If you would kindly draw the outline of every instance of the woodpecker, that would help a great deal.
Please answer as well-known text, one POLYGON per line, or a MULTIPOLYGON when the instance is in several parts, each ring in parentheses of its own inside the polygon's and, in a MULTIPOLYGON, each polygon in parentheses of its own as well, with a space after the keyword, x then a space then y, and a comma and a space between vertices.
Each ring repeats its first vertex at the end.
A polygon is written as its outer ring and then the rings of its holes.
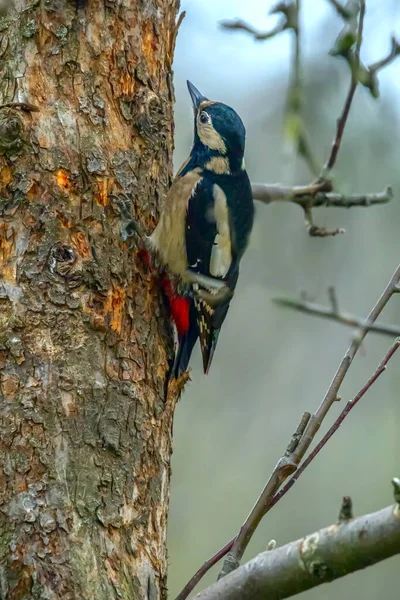
POLYGON ((187 370, 191 354, 196 341, 200 338, 204 372, 208 374, 221 328, 226 315, 238 280, 240 262, 248 243, 254 219, 254 207, 251 188, 244 161, 245 138, 246 132, 242 120, 234 110, 225 104, 208 100, 188 80, 187 84, 194 108, 194 141, 189 157, 180 168, 167 195, 164 208, 157 227, 147 241, 147 246, 165 270, 161 282, 169 301, 171 313, 176 326, 179 344, 173 370, 173 377, 178 378, 187 370))

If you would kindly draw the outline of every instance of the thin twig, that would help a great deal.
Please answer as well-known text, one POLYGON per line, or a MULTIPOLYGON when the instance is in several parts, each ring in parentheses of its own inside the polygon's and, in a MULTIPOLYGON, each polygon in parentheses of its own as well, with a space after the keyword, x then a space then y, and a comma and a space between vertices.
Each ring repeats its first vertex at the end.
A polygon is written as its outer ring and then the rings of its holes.
POLYGON ((362 41, 365 12, 366 7, 365 0, 360 0, 360 9, 358 22, 357 39, 354 57, 354 63, 352 66, 352 74, 349 89, 343 109, 337 123, 336 135, 332 147, 330 155, 323 169, 322 178, 324 178, 328 172, 332 170, 336 162, 338 153, 341 145, 344 131, 347 121, 356 89, 359 82, 358 75, 360 64, 360 53, 362 41))
POLYGON ((360 67, 359 76, 360 83, 365 87, 367 87, 374 98, 379 97, 379 81, 377 76, 378 72, 396 59, 396 57, 400 55, 400 44, 393 35, 391 41, 391 49, 387 56, 380 60, 366 67, 360 67))
MULTIPOLYGON (((362 327, 365 321, 360 317, 345 312, 334 310, 332 307, 321 305, 302 298, 298 299, 287 297, 278 297, 273 299, 274 302, 282 306, 289 307, 304 313, 321 317, 333 321, 337 322, 350 327, 362 327)), ((378 323, 371 323, 369 329, 369 331, 392 336, 400 336, 400 326, 378 323)))
MULTIPOLYGON (((400 280, 400 264, 389 283, 363 325, 356 333, 351 344, 343 358, 328 390, 316 413, 311 416, 302 437, 294 450, 290 455, 289 465, 297 467, 301 461, 316 435, 326 415, 336 399, 339 389, 348 370, 358 350, 370 327, 376 320, 390 299, 397 291, 397 286, 400 280)), ((284 462, 280 466, 281 459, 275 468, 256 505, 260 512, 255 516, 252 512, 241 529, 229 553, 229 559, 224 564, 223 570, 225 574, 233 569, 235 561, 239 562, 255 530, 252 526, 253 521, 259 523, 269 509, 272 489, 275 489, 275 495, 283 481, 287 476, 288 471, 284 462), (250 526, 246 522, 250 520, 250 526)))
POLYGON ((176 598, 176 600, 185 600, 193 590, 206 573, 216 564, 227 554, 231 548, 233 544, 234 538, 231 540, 213 556, 202 565, 186 585, 176 598))
POLYGON ((269 506, 269 509, 273 507, 291 488, 305 470, 315 458, 333 435, 337 431, 344 420, 351 411, 380 376, 385 372, 388 363, 400 346, 400 339, 397 338, 388 351, 373 375, 372 375, 353 399, 347 403, 345 407, 328 431, 287 483, 275 496, 269 506))
POLYGON ((394 35, 391 38, 391 49, 388 55, 379 61, 368 66, 368 71, 375 73, 388 65, 395 60, 395 59, 400 53, 400 41, 399 43, 394 35))
POLYGON ((303 112, 304 99, 302 69, 301 62, 301 33, 300 18, 301 0, 295 0, 291 5, 290 16, 291 28, 293 32, 292 68, 291 69, 290 81, 287 96, 287 104, 285 121, 289 136, 293 137, 296 144, 296 150, 306 163, 311 173, 316 176, 319 171, 318 164, 313 154, 304 121, 303 112))
POLYGON ((312 237, 330 237, 335 236, 346 232, 343 228, 327 229, 314 224, 313 218, 312 211, 311 207, 305 206, 304 208, 303 206, 305 221, 308 233, 312 237))
POLYGON ((225 560, 221 571, 218 578, 223 577, 240 565, 240 561, 254 533, 265 513, 275 493, 273 490, 278 490, 284 481, 296 470, 297 466, 293 459, 295 455, 297 447, 305 431, 311 417, 310 413, 304 413, 300 422, 290 440, 284 455, 280 458, 273 471, 267 483, 248 517, 242 527, 230 551, 225 560))
MULTIPOLYGON (((363 28, 365 12, 365 0, 359 0, 360 4, 360 8, 358 22, 356 47, 354 52, 354 56, 350 55, 348 61, 351 67, 351 79, 349 89, 342 112, 337 122, 336 134, 334 139, 329 157, 323 168, 319 177, 319 181, 324 181, 329 175, 336 162, 342 139, 356 89, 359 82, 360 58, 360 52, 363 35, 363 28)), ((330 229, 322 228, 314 224, 313 220, 311 206, 304 207, 305 221, 309 235, 313 237, 331 237, 344 232, 343 228, 330 229)))
MULTIPOLYGON (((290 461, 285 454, 278 462, 256 505, 260 510, 261 518, 269 511, 290 488, 298 478, 298 471, 303 471, 318 453, 321 448, 314 454, 312 458, 308 457, 281 491, 279 490, 284 474, 288 474, 293 467, 299 465, 318 431, 327 413, 335 401, 344 378, 363 340, 393 295, 399 292, 400 274, 400 264, 379 299, 362 325, 358 330, 340 364, 324 398, 317 411, 307 422, 305 430, 296 447, 290 453, 290 461), (276 485, 275 492, 271 495, 274 485, 276 485), (282 471, 278 474, 280 467, 282 471)), ((199 569, 195 576, 191 579, 177 598, 177 600, 185 600, 194 587, 212 566, 228 553, 233 554, 227 564, 223 568, 224 572, 229 572, 229 568, 234 566, 237 553, 232 551, 239 535, 231 540, 199 569)), ((360 393, 362 397, 384 370, 380 371, 380 366, 353 401, 358 402, 360 393)), ((388 361, 397 349, 397 340, 381 364, 388 361)), ((246 541, 248 542, 253 532, 246 526, 247 520, 241 530, 245 527, 246 541)), ((248 517, 254 520, 254 508, 248 517)), ((243 553, 243 546, 238 549, 243 553)))
POLYGON ((258 30, 248 23, 240 19, 237 19, 232 21, 224 20, 219 22, 220 26, 226 29, 235 30, 241 30, 253 35, 254 39, 258 41, 261 41, 269 39, 273 37, 286 29, 287 29, 287 20, 283 17, 278 23, 275 27, 268 31, 260 31, 258 30))
POLYGON ((357 331, 345 355, 342 360, 323 400, 316 413, 311 418, 303 437, 295 452, 298 465, 300 460, 308 449, 320 427, 327 413, 336 399, 339 389, 348 370, 358 350, 370 328, 375 322, 389 301, 393 294, 397 294, 397 289, 400 279, 400 264, 385 289, 362 326, 357 331))
MULTIPOLYGON (((330 54, 345 56, 351 69, 351 78, 349 88, 341 114, 338 120, 335 134, 330 153, 317 180, 306 186, 289 187, 265 184, 252 184, 254 199, 267 203, 279 200, 296 203, 305 210, 305 219, 309 235, 316 237, 332 236, 345 231, 340 228, 328 229, 317 226, 313 221, 312 209, 317 206, 338 206, 342 207, 367 206, 388 202, 393 195, 390 188, 379 194, 366 194, 345 196, 333 193, 333 185, 329 175, 336 163, 354 96, 358 83, 368 87, 374 96, 378 96, 378 82, 376 73, 395 59, 400 53, 400 44, 392 35, 392 46, 388 55, 381 60, 367 67, 361 65, 360 57, 366 4, 365 0, 354 0, 344 6, 337 0, 328 0, 346 22, 339 44, 330 54), (349 39, 353 41, 347 46, 349 39), (355 44, 355 51, 351 47, 355 44)), ((242 20, 224 21, 220 24, 227 29, 242 29, 253 35, 258 39, 268 39, 287 28, 293 30, 295 37, 292 72, 287 100, 287 129, 294 129, 297 136, 298 150, 308 164, 311 171, 315 172, 316 162, 313 158, 301 115, 302 107, 299 14, 299 0, 288 2, 279 2, 271 12, 283 14, 283 19, 275 28, 267 32, 261 32, 242 20)))
MULTIPOLYGON (((354 17, 354 6, 352 10, 352 7, 348 8, 347 6, 343 6, 338 0, 328 0, 333 7, 334 7, 337 12, 344 20, 348 20, 354 17)), ((358 10, 358 7, 355 8, 358 10)))

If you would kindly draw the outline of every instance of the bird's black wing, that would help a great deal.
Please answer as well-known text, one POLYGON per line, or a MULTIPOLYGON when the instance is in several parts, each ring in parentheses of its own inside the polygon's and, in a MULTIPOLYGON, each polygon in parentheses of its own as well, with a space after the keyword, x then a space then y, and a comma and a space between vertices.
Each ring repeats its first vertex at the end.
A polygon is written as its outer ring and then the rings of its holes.
POLYGON ((210 276, 210 265, 211 255, 217 232, 217 228, 214 213, 213 183, 207 178, 203 178, 197 185, 188 202, 185 227, 185 238, 188 266, 191 270, 204 275, 210 276))
MULTIPOLYGON (((215 253, 218 249, 218 237, 220 233, 217 215, 215 181, 210 177, 204 177, 197 186, 188 203, 185 235, 186 249, 189 268, 197 273, 211 277, 221 279, 223 275, 216 275, 211 266, 213 262, 215 267, 215 253)), ((208 372, 216 345, 220 329, 228 310, 231 297, 229 294, 222 303, 214 305, 194 294, 194 305, 197 315, 197 328, 200 339, 204 370, 208 372)), ((230 279, 231 289, 233 290, 236 283, 238 271, 230 279)), ((226 206, 227 216, 227 224, 229 230, 229 217, 228 210, 226 206)))

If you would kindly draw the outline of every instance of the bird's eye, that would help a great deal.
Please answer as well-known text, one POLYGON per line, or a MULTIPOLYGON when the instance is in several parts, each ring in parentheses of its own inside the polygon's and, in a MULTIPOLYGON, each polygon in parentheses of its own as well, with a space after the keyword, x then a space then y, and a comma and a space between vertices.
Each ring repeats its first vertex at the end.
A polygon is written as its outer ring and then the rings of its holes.
POLYGON ((201 113, 199 118, 201 123, 204 124, 208 123, 210 120, 209 116, 207 112, 203 111, 201 113))

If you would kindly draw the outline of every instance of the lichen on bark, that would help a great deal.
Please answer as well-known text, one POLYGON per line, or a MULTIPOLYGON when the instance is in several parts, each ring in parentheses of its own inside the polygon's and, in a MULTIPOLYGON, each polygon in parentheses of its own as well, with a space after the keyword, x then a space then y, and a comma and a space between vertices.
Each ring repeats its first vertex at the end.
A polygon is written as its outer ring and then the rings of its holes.
POLYGON ((0 111, 0 597, 85 599, 146 598, 154 599, 165 596, 166 566, 166 524, 169 489, 172 419, 177 394, 166 395, 167 374, 173 349, 170 328, 157 287, 129 245, 121 240, 121 201, 131 206, 132 216, 146 232, 152 230, 172 173, 173 123, 172 61, 176 32, 177 0, 91 0, 83 10, 64 0, 16 1, 0 19, 0 104, 23 103, 37 107, 37 112, 9 106, 0 111))

